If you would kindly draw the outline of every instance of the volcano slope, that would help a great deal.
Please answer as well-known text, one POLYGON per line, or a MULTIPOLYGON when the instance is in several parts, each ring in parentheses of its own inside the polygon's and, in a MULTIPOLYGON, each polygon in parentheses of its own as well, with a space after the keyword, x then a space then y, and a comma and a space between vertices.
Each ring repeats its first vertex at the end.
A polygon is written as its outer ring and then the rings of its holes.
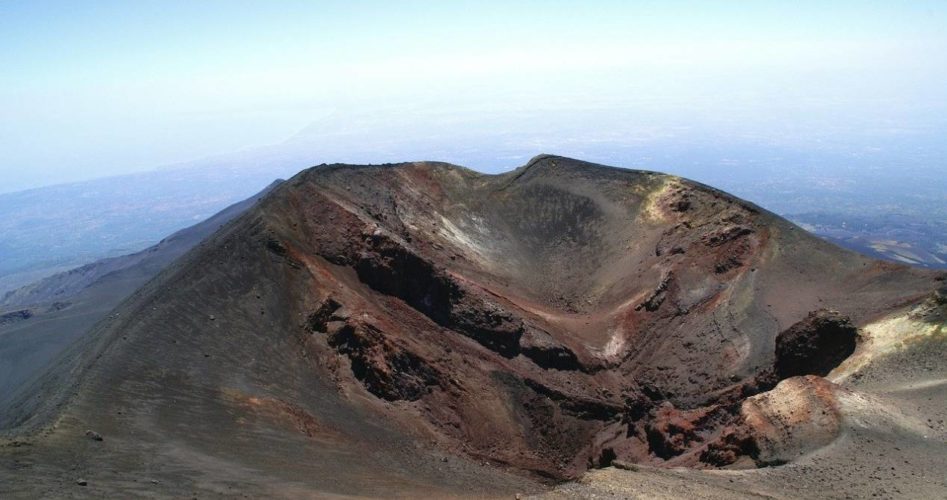
POLYGON ((125 298, 178 258, 246 210, 280 181, 276 181, 255 196, 234 204, 203 221, 174 233, 152 246, 132 254, 104 259, 52 276, 5 294, 0 300, 0 408, 9 403, 28 379, 42 372, 43 367, 63 349, 90 329, 125 298), (4 322, 3 318, 14 318, 17 320, 4 322))
POLYGON ((943 365, 944 275, 867 259, 824 242, 758 207, 697 183, 661 174, 610 168, 554 156, 540 156, 514 172, 490 177, 444 163, 316 167, 300 173, 139 290, 91 333, 69 348, 27 394, 0 411, 8 441, 0 450, 0 493, 19 495, 212 495, 507 496, 515 493, 575 496, 617 491, 630 496, 807 496, 866 494, 865 483, 890 472, 885 461, 846 466, 852 451, 884 450, 915 465, 892 464, 886 494, 942 495, 944 491, 943 365))

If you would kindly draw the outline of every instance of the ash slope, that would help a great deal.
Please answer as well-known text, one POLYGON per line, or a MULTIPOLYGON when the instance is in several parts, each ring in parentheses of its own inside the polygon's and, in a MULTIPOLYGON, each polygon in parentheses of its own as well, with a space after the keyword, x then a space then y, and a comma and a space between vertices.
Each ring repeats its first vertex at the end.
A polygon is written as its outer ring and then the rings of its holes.
MULTIPOLYGON (((146 487, 168 495, 204 493, 392 495, 488 495, 542 490, 543 481, 576 478, 588 469, 632 461, 650 466, 745 467, 784 462, 832 440, 779 413, 787 401, 804 401, 813 412, 833 408, 836 388, 820 376, 844 359, 818 357, 823 333, 866 328, 921 305, 940 284, 940 275, 867 259, 824 242, 769 213, 711 188, 660 174, 609 168, 560 157, 542 156, 510 174, 487 176, 444 163, 417 163, 370 167, 330 166, 307 170, 275 189, 260 204, 153 280, 116 311, 117 318, 70 349, 27 397, 2 411, 0 424, 17 437, 3 450, 14 494, 59 493, 79 474, 89 481, 83 493, 130 493, 146 487), (776 354, 777 337, 812 341, 786 349, 803 357, 800 370, 786 372, 776 354), (85 437, 87 428, 102 434, 103 442, 85 437)), ((843 363, 870 360, 873 351, 858 350, 843 363)))
POLYGON ((28 380, 40 373, 57 354, 90 329, 103 317, 123 300, 163 269, 227 223, 251 207, 259 199, 281 181, 276 181, 255 196, 234 204, 201 222, 176 232, 149 248, 127 255, 104 259, 52 276, 5 294, 0 300, 0 407, 6 406, 28 380), (1 321, 5 317, 13 317, 16 321, 1 321))

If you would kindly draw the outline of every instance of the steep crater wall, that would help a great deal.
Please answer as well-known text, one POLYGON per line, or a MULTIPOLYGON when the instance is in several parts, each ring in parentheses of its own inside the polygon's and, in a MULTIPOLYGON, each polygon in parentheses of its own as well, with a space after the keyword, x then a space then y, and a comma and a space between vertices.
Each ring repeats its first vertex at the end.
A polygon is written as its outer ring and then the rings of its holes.
MULTIPOLYGON (((809 309, 784 314, 763 303, 771 280, 820 280, 841 289, 854 283, 837 283, 820 260, 803 270, 781 261, 782 235, 793 228, 756 208, 699 185, 654 174, 594 170, 573 161, 549 157, 539 159, 518 172, 486 181, 444 165, 312 172, 298 199, 309 201, 291 230, 280 220, 286 246, 317 276, 329 272, 339 277, 334 284, 317 283, 307 311, 314 350, 345 355, 349 365, 334 368, 380 399, 413 404, 454 450, 555 478, 571 478, 590 467, 606 466, 616 460, 699 467, 771 464, 774 444, 756 432, 745 403, 790 378, 806 375, 824 376, 853 352, 858 334, 851 317, 823 309, 825 299, 800 292, 796 299, 809 309), (482 400, 505 401, 485 423, 469 420, 483 416, 482 400), (501 426, 510 443, 501 450, 484 426, 501 426), (346 310, 346 315, 334 318, 329 310, 346 310)), ((852 309, 840 298, 838 307, 852 309)))

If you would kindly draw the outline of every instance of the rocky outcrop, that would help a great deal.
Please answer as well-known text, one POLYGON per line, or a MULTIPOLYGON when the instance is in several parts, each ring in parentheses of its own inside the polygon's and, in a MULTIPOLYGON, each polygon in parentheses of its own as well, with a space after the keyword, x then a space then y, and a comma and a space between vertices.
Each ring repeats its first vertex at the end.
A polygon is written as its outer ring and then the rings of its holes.
POLYGON ((440 384, 444 377, 426 363, 422 358, 390 341, 381 331, 371 325, 348 322, 336 322, 329 333, 328 344, 347 357, 354 377, 361 382, 368 391, 379 397, 391 401, 402 400, 415 401, 440 384))
POLYGON ((775 354, 775 371, 780 379, 802 375, 826 375, 854 352, 859 337, 858 330, 849 319, 834 311, 820 310, 811 313, 804 319, 779 334, 776 339, 775 354))
POLYGON ((0 326, 5 325, 16 323, 33 317, 33 311, 29 309, 23 309, 0 314, 0 326))

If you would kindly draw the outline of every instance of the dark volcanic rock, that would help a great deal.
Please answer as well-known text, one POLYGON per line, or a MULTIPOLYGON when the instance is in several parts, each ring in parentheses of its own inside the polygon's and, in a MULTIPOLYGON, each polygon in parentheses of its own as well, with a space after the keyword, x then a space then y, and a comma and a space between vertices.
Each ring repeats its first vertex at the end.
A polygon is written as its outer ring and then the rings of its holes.
POLYGON ((775 367, 777 375, 782 379, 794 376, 811 374, 825 376, 854 352, 859 335, 858 330, 847 317, 842 316, 837 311, 819 310, 811 313, 804 319, 779 334, 776 339, 776 356, 775 367))
POLYGON ((24 309, 20 310, 14 311, 8 313, 0 314, 0 325, 5 325, 19 322, 33 317, 33 312, 29 309, 24 309))
POLYGON ((548 333, 531 327, 522 336, 520 340, 521 353, 543 368, 553 368, 559 370, 579 370, 583 368, 579 362, 574 352, 565 346, 559 343, 548 333))
POLYGON ((358 325, 346 324, 335 331, 329 340, 329 344, 348 357, 351 365, 352 373, 371 393, 388 400, 417 400, 438 384, 442 377, 422 359, 413 353, 405 350, 387 340, 383 333, 370 325, 358 325))
POLYGON ((307 325, 311 331, 324 333, 328 332, 327 325, 334 318, 334 314, 343 306, 330 297, 323 302, 315 312, 311 313, 307 319, 307 325))
POLYGON ((666 299, 667 295, 668 287, 674 277, 668 272, 661 280, 659 284, 651 293, 646 300, 637 306, 635 307, 639 310, 643 308, 647 311, 652 312, 657 311, 666 299))

